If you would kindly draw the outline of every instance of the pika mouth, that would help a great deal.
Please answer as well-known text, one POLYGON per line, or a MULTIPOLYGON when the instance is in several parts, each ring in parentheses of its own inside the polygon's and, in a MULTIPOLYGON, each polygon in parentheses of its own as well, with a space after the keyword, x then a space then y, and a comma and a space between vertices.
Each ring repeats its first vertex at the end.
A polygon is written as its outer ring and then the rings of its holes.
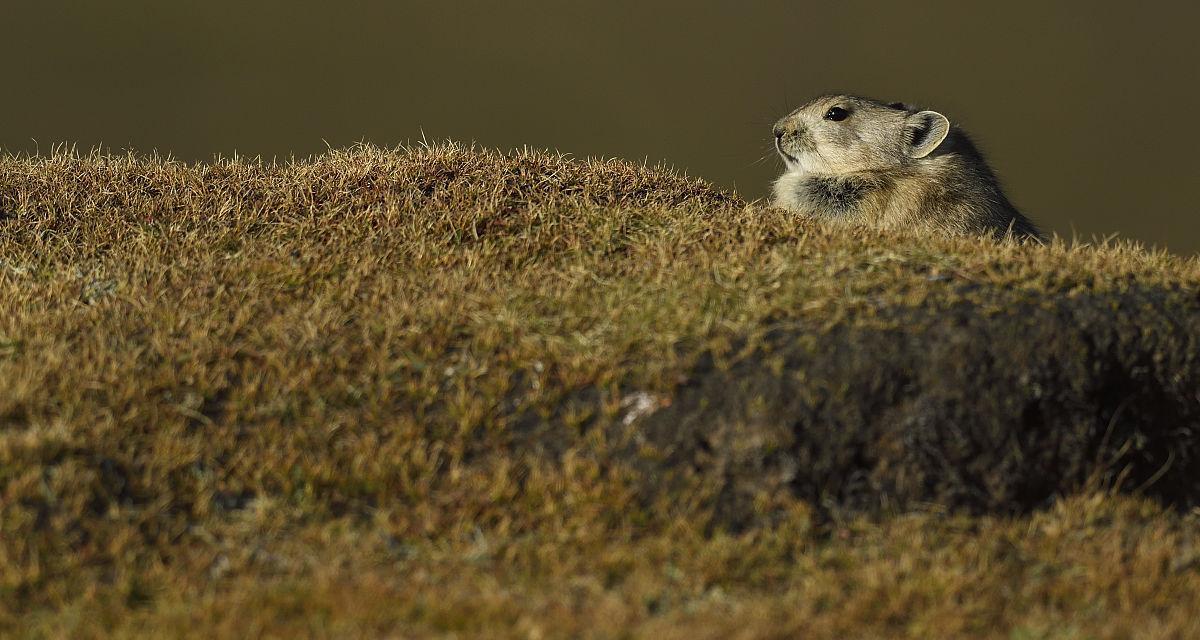
POLYGON ((780 138, 776 137, 774 141, 776 150, 784 160, 786 165, 790 167, 791 166, 799 161, 799 159, 789 154, 783 149, 780 138))

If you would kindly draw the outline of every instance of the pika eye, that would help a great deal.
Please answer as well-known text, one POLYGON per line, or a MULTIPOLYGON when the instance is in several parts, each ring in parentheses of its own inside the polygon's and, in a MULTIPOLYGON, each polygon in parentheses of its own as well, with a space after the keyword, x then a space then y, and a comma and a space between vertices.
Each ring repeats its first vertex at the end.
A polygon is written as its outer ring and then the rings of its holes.
POLYGON ((824 119, 837 122, 845 120, 849 115, 848 111, 840 107, 831 107, 824 116, 824 119))

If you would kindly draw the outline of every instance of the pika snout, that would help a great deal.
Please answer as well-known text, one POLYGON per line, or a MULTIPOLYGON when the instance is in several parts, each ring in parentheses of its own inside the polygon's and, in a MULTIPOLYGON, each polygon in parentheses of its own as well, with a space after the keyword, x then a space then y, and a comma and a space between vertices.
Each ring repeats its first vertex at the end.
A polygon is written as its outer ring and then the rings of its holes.
POLYGON ((776 150, 784 159, 789 164, 797 162, 801 154, 808 151, 812 151, 815 147, 815 141, 811 134, 801 125, 797 119, 788 117, 777 122, 773 127, 773 131, 776 150))

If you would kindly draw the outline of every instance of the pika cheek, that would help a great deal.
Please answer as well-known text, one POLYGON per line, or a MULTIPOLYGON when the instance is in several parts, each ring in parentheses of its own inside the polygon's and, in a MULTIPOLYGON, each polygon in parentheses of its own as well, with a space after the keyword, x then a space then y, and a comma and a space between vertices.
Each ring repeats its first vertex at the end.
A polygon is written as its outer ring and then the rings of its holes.
POLYGON ((797 149, 808 151, 815 149, 817 145, 817 142, 812 132, 804 129, 796 132, 793 143, 797 149))

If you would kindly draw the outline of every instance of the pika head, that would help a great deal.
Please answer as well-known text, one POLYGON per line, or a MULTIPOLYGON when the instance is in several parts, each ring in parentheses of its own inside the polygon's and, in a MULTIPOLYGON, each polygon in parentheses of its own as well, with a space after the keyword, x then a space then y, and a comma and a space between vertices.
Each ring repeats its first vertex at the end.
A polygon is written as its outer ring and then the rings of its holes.
POLYGON ((814 99, 778 121, 773 128, 776 148, 790 172, 840 175, 857 172, 886 170, 905 165, 930 154, 950 133, 950 123, 946 117, 934 111, 916 111, 900 103, 886 104, 863 98, 843 95, 829 95, 814 99))

